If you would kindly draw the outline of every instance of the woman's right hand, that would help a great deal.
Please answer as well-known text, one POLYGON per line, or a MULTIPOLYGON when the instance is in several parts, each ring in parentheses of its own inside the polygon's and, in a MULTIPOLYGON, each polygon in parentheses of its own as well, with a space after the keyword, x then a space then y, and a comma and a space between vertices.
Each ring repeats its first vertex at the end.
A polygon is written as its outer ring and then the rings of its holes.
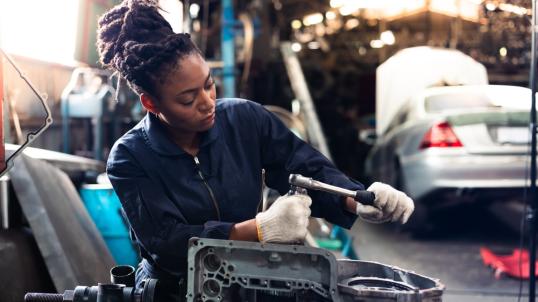
POLYGON ((290 243, 304 240, 307 233, 307 229, 309 218, 311 213, 310 206, 312 202, 311 198, 307 195, 301 194, 295 195, 287 195, 279 197, 272 205, 269 209, 256 215, 256 225, 258 236, 258 240, 263 243, 269 242, 290 243))

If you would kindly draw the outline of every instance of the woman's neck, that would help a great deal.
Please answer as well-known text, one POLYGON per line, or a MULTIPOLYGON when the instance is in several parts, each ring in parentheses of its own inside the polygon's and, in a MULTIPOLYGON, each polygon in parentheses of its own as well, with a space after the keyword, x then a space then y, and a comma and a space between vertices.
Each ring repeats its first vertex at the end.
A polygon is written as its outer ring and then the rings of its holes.
POLYGON ((172 141, 186 152, 192 155, 192 156, 196 156, 198 152, 199 148, 199 144, 200 140, 198 132, 179 132, 175 129, 168 128, 168 131, 171 137, 172 141))

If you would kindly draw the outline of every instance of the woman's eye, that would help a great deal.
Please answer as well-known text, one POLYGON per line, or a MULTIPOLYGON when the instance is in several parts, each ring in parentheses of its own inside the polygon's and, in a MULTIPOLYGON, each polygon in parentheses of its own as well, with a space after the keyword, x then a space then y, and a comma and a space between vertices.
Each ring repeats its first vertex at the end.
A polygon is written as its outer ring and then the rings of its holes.
POLYGON ((191 100, 178 100, 178 103, 181 105, 185 106, 189 106, 193 104, 195 100, 193 99, 191 100))
POLYGON ((212 88, 215 83, 212 79, 211 82, 206 85, 205 89, 208 90, 212 88))

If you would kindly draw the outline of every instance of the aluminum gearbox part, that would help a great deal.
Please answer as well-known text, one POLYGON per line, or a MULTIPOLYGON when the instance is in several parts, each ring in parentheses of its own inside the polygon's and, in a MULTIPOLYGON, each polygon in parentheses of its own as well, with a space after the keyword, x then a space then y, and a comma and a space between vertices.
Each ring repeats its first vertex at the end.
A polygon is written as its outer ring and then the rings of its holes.
POLYGON ((328 250, 297 245, 267 244, 239 241, 192 238, 189 244, 187 301, 215 302, 220 301, 299 301, 369 301, 441 301, 444 285, 437 280, 395 267, 374 262, 338 259, 328 250))

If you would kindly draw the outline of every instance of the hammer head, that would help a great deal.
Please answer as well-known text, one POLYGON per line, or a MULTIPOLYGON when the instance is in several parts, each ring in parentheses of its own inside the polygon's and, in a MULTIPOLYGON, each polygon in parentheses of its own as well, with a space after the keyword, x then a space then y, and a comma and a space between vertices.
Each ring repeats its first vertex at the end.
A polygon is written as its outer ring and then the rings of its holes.
POLYGON ((289 177, 289 183, 294 186, 305 188, 311 188, 312 184, 312 179, 310 178, 305 177, 299 174, 291 174, 289 177))

